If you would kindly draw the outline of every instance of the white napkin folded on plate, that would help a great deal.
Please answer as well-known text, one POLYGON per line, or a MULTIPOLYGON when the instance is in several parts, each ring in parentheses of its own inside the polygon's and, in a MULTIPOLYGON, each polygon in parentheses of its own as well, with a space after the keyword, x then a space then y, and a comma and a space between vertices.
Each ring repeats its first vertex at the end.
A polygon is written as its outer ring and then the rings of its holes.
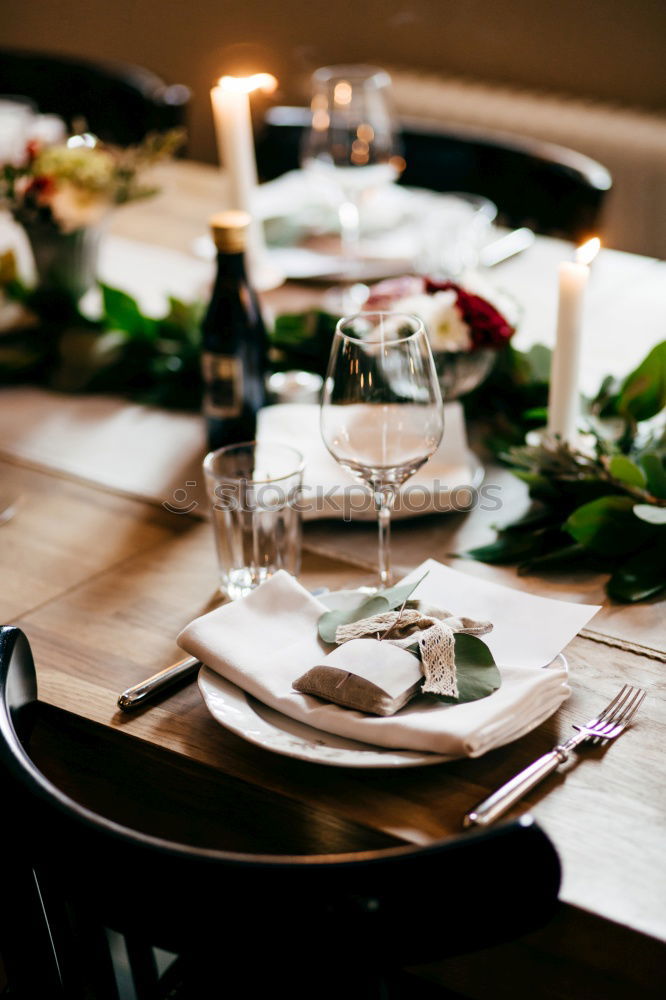
POLYGON ((502 687, 487 698, 457 706, 417 699, 393 717, 372 717, 295 692, 291 683, 309 668, 320 662, 327 649, 318 639, 317 622, 326 607, 283 570, 243 599, 226 605, 192 621, 177 638, 182 648, 260 701, 294 719, 320 730, 374 745, 474 757, 516 739, 548 718, 570 694, 566 667, 562 661, 543 669, 593 615, 597 608, 536 597, 469 577, 429 560, 413 574, 429 573, 414 595, 457 613, 492 620, 496 628, 487 638, 502 674, 502 687), (481 596, 469 602, 460 593, 462 582, 470 592, 481 596), (531 630, 531 640, 522 648, 526 628, 531 630))

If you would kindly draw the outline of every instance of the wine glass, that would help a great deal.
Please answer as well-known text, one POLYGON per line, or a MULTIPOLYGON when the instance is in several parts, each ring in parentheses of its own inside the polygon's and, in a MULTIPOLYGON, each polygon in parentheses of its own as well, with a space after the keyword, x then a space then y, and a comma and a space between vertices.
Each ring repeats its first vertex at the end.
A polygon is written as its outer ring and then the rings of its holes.
POLYGON ((390 516, 397 492, 401 485, 422 466, 437 449, 443 434, 443 406, 439 383, 426 331, 420 319, 412 315, 384 312, 368 312, 341 319, 337 325, 330 354, 321 407, 321 432, 326 447, 340 465, 371 491, 378 517, 379 533, 378 555, 380 587, 390 585, 390 516))
POLYGON ((350 277, 358 270, 360 243, 360 206, 370 192, 396 179, 403 166, 389 96, 391 81, 388 73, 376 67, 361 65, 340 65, 320 68, 312 77, 312 125, 305 133, 301 150, 301 165, 337 203, 343 254, 346 258, 350 277))

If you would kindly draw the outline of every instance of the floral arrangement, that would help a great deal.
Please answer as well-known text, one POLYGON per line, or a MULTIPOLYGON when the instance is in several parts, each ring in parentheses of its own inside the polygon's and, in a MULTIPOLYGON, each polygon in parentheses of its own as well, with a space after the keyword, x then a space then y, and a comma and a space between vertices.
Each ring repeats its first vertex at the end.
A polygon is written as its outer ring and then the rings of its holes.
MULTIPOLYGON (((550 351, 541 344, 521 353, 510 344, 496 351, 496 362, 485 384, 465 397, 465 413, 480 425, 486 445, 528 485, 535 506, 524 519, 498 530, 498 541, 463 554, 490 563, 519 563, 519 572, 541 572, 581 564, 610 572, 607 593, 618 601, 640 601, 654 596, 666 587, 666 342, 657 345, 637 368, 622 380, 605 379, 597 397, 586 405, 590 446, 584 453, 554 440, 524 447, 525 432, 546 423, 550 351)), ((57 303, 24 287, 17 281, 11 253, 0 255, 0 292, 28 307, 31 322, 0 335, 0 383, 36 383, 67 391, 111 392, 156 405, 195 410, 200 406, 200 328, 204 305, 170 299, 168 310, 161 319, 144 316, 135 300, 123 291, 102 285, 102 314, 94 320, 81 313, 75 301, 57 303)), ((278 316, 268 335, 273 363, 320 372, 326 362, 336 318, 324 312, 278 316)))
MULTIPOLYGON (((367 310, 408 312, 420 317, 427 328, 443 390, 448 399, 470 392, 499 362, 511 349, 510 342, 517 327, 518 309, 513 299, 482 282, 481 277, 470 278, 464 287, 457 283, 415 276, 406 276, 383 281, 373 286, 362 309, 367 310)), ((339 317, 320 310, 311 310, 303 313, 282 314, 277 317, 271 337, 271 363, 276 368, 299 368, 325 375, 332 337, 339 317)), ((533 405, 542 403, 539 395, 533 405)), ((507 363, 513 367, 513 357, 507 363)))
POLYGON ((34 138, 26 143, 23 156, 14 161, 0 164, 0 207, 7 208, 23 226, 53 224, 61 233, 69 233, 93 225, 100 220, 110 207, 153 194, 155 189, 141 183, 140 175, 145 169, 160 160, 173 154, 183 140, 182 130, 174 130, 161 134, 151 134, 139 145, 123 148, 105 144, 89 133, 71 136, 64 142, 46 145, 34 138))
POLYGON ((471 279, 466 288, 450 280, 440 281, 425 277, 409 276, 384 281, 373 287, 363 309, 390 310, 414 314, 420 317, 427 328, 432 348, 434 352, 467 353, 487 348, 500 349, 507 344, 515 332, 517 319, 514 302, 497 291, 479 283, 480 279, 471 279))

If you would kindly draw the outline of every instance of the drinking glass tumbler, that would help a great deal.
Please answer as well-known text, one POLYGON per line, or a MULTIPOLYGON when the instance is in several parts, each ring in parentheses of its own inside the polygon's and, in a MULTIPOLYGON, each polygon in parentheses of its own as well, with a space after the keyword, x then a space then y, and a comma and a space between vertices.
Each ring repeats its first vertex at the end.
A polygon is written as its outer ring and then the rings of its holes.
POLYGON ((302 528, 300 503, 304 463, 302 454, 292 447, 270 443, 244 442, 219 449, 206 455, 203 465, 212 512, 212 520, 219 565, 220 588, 232 601, 245 596, 279 569, 283 569, 296 576, 300 569, 302 528))

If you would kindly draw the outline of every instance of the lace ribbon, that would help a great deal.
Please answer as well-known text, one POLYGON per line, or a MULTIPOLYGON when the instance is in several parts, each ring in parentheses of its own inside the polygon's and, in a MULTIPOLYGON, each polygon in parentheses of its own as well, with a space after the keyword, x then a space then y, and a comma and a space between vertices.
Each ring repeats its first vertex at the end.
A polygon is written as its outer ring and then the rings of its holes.
MULTIPOLYGON (((343 643, 352 639, 374 636, 382 638, 390 633, 396 637, 386 640, 402 648, 407 648, 416 642, 419 647, 423 672, 425 678, 421 692, 458 697, 454 648, 454 629, 440 618, 416 609, 406 609, 401 612, 397 611, 387 612, 346 625, 339 626, 336 632, 336 642, 343 643)), ((458 619, 453 619, 457 624, 461 624, 458 619)))

